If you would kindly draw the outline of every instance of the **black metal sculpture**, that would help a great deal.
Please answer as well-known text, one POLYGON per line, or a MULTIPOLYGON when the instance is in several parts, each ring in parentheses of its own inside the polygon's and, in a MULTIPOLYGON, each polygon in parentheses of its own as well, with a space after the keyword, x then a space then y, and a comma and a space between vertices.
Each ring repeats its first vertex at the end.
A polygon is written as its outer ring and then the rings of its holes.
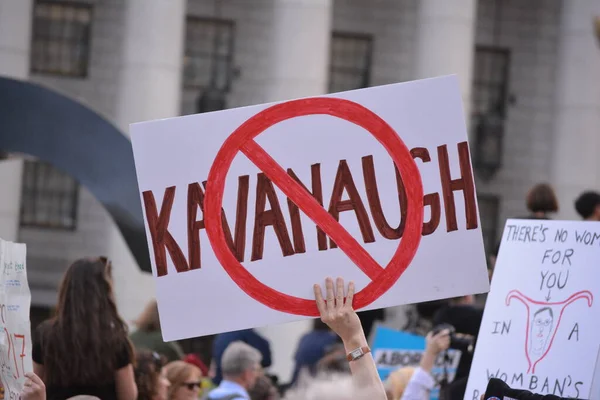
POLYGON ((49 163, 76 179, 84 186, 102 203, 116 223, 134 257, 142 270, 150 272, 151 268, 143 221, 143 217, 134 164, 131 144, 127 137, 106 119, 83 105, 51 90, 33 83, 4 78, 0 78, 0 149, 5 152, 17 152, 31 155, 49 163))

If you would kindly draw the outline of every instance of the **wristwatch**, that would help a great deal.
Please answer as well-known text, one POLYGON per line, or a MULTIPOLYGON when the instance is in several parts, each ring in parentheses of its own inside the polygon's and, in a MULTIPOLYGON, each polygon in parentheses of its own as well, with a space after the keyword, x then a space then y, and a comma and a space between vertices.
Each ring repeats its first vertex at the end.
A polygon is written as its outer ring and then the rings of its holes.
POLYGON ((350 352, 347 356, 347 360, 350 362, 358 360, 364 356, 366 354, 370 353, 371 351, 369 347, 367 346, 362 346, 350 352))

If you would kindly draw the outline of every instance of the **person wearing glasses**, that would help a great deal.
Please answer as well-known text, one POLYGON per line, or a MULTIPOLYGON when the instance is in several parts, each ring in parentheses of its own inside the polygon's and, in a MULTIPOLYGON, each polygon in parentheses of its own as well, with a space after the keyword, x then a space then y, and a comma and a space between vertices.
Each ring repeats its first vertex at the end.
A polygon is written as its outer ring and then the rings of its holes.
POLYGON ((118 313, 113 293, 112 268, 110 261, 104 257, 77 260, 67 269, 60 286, 55 316, 39 325, 33 336, 32 354, 34 373, 45 382, 47 400, 63 400, 79 395, 95 396, 104 400, 136 400, 138 392, 135 381, 133 364, 134 358, 132 345, 128 337, 128 328, 118 313))
POLYGON ((183 361, 175 361, 166 365, 165 369, 167 378, 171 385, 168 392, 168 400, 197 400, 199 396, 201 385, 202 387, 202 373, 200 369, 194 365, 183 361))

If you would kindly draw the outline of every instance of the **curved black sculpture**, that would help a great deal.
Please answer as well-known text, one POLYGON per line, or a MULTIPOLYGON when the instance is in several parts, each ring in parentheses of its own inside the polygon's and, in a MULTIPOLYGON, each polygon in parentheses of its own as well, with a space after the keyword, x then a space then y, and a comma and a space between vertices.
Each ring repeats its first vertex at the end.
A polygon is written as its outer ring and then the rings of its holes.
POLYGON ((27 82, 4 78, 0 78, 0 149, 6 152, 17 152, 32 155, 51 164, 76 179, 94 195, 108 211, 116 223, 141 269, 150 272, 151 268, 145 233, 140 197, 138 189, 131 143, 120 131, 103 117, 81 104, 53 91, 38 85, 27 82))

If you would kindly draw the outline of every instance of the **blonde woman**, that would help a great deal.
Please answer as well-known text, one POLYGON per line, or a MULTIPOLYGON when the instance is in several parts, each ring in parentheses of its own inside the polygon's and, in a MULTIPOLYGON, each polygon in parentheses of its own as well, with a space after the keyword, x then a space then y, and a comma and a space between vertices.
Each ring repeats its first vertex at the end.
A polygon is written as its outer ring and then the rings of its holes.
POLYGON ((198 399, 202 382, 202 374, 200 369, 194 365, 181 361, 175 361, 166 365, 165 369, 167 378, 171 385, 168 392, 168 400, 194 400, 198 399))
POLYGON ((414 374, 416 368, 412 367, 403 367, 391 373, 388 377, 385 383, 386 392, 389 400, 400 400, 407 386, 411 379, 414 374))
POLYGON ((164 342, 162 336, 157 304, 154 299, 146 307, 141 315, 135 322, 137 330, 130 335, 131 340, 136 349, 140 350, 143 349, 155 352, 165 357, 168 362, 181 360, 183 356, 183 352, 180 346, 175 342, 164 342))
POLYGON ((432 370, 434 366, 435 360, 440 353, 448 349, 450 345, 450 338, 448 330, 443 330, 435 335, 431 331, 426 338, 426 348, 421 359, 420 365, 416 368, 408 367, 401 368, 391 374, 386 381, 386 391, 389 400, 429 400, 431 390, 435 387, 436 383, 432 375, 432 370))

